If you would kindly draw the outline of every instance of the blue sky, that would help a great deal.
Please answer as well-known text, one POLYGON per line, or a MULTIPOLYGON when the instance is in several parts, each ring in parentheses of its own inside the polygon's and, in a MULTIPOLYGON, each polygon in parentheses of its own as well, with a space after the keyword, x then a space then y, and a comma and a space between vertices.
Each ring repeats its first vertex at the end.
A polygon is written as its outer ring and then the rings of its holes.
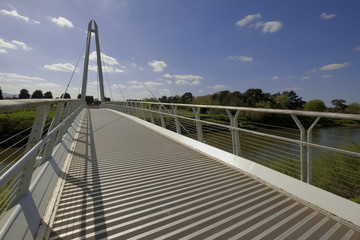
MULTIPOLYGON (((83 67, 87 25, 92 18, 99 26, 100 43, 103 54, 105 88, 106 96, 122 101, 121 91, 125 98, 135 98, 152 97, 147 88, 157 97, 164 95, 180 95, 189 91, 198 96, 225 90, 245 92, 248 88, 260 88, 267 92, 273 93, 294 90, 305 100, 322 99, 329 106, 332 99, 341 98, 350 102, 360 102, 359 94, 360 90, 360 33, 359 29, 360 17, 360 1, 356 0, 308 0, 300 1, 278 0, 148 0, 83 0, 61 1, 20 0, 0 2, 0 85, 4 93, 18 94, 21 88, 27 88, 31 94, 34 90, 51 91, 57 97, 64 91, 79 57, 80 61, 70 85, 69 92, 73 98, 80 92, 83 67)), ((97 73, 95 66, 95 41, 92 37, 88 90, 88 94, 98 97, 97 73)))

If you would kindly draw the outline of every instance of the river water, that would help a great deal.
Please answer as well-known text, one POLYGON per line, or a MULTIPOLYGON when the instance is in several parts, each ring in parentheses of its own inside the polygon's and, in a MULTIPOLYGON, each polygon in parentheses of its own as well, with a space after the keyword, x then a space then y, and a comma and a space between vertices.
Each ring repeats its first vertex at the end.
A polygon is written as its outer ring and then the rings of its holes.
MULTIPOLYGON (((274 158, 281 156, 289 158, 298 158, 299 154, 299 146, 295 144, 290 144, 267 138, 260 137, 248 134, 241 133, 240 138, 241 150, 245 157, 251 159, 258 158, 262 159, 269 155, 270 152, 276 152, 274 158)), ((331 147, 338 147, 342 148, 353 144, 360 144, 360 127, 323 127, 313 129, 313 143, 314 143, 331 147)), ((232 153, 231 133, 227 131, 228 132, 213 132, 208 134, 204 134, 205 142, 211 145, 232 153)), ((262 129, 256 131, 299 140, 299 130, 293 129, 262 129)), ((12 162, 23 150, 21 150, 16 153, 5 162, 1 162, 10 155, 20 149, 18 148, 13 148, 0 155, 0 170, 6 165, 12 162)), ((0 152, 4 151, 0 148, 0 152)))

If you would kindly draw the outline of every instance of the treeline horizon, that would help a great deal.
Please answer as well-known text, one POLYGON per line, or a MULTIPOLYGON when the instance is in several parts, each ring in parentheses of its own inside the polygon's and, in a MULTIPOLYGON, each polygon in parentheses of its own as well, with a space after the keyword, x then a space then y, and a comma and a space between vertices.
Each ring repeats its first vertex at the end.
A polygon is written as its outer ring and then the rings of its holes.
MULTIPOLYGON (((182 95, 166 96, 157 99, 155 98, 145 98, 141 100, 135 99, 128 99, 125 101, 140 101, 170 103, 195 104, 202 105, 210 105, 231 106, 255 108, 282 109, 297 110, 324 112, 334 112, 343 113, 360 114, 360 103, 354 102, 346 105, 346 100, 342 99, 334 99, 331 101, 332 107, 326 107, 325 102, 319 99, 314 99, 306 102, 294 91, 285 91, 273 94, 264 92, 259 88, 251 88, 243 93, 236 91, 231 92, 228 90, 219 91, 214 93, 195 97, 191 92, 187 92, 182 95)), ((52 99, 53 96, 50 90, 44 93, 40 90, 35 90, 31 96, 27 89, 21 89, 17 98, 14 94, 13 98, 8 97, 4 99, 27 99, 44 98, 52 99)), ((89 106, 97 100, 92 96, 86 96, 86 101, 89 106)), ((0 98, 4 100, 1 87, 0 86, 0 98)), ((64 98, 71 98, 70 94, 66 93, 65 94, 64 98)), ((110 98, 106 98, 106 101, 110 101, 110 98)), ((81 95, 79 94, 77 98, 79 99, 81 95)), ((62 94, 60 98, 64 97, 62 94)))
MULTIPOLYGON (((346 100, 342 99, 334 99, 331 101, 332 107, 326 107, 325 102, 319 99, 314 99, 309 101, 305 101, 293 91, 285 91, 273 94, 264 92, 259 88, 251 88, 243 93, 236 91, 231 92, 228 90, 221 91, 206 95, 196 97, 190 92, 186 92, 181 96, 177 95, 173 96, 163 96, 160 98, 145 98, 140 101, 170 103, 195 104, 202 105, 210 105, 233 106, 241 107, 260 108, 278 109, 301 110, 307 111, 347 113, 356 114, 360 114, 360 103, 354 102, 346 105, 346 100)), ((126 101, 138 101, 140 100, 133 100, 129 99, 126 101)))

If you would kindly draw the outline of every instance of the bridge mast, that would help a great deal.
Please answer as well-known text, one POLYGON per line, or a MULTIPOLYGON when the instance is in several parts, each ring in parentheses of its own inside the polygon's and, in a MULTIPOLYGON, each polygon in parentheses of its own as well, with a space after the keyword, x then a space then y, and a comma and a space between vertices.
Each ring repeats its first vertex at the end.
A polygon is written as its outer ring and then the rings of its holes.
POLYGON ((86 96, 86 92, 88 76, 89 55, 90 50, 91 34, 91 33, 95 33, 96 48, 97 56, 97 63, 99 80, 100 90, 100 94, 101 102, 105 102, 103 79, 101 60, 100 47, 98 29, 97 25, 95 21, 96 20, 91 20, 88 25, 88 29, 86 47, 86 51, 84 63, 83 79, 82 86, 81 99, 83 99, 84 100, 86 96), (92 29, 92 22, 94 22, 94 29, 92 29))

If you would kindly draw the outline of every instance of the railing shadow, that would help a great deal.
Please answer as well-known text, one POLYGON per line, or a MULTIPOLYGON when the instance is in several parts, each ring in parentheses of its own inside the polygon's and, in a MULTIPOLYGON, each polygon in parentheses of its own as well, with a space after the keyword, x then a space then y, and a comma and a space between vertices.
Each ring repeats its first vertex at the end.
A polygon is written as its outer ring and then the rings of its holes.
MULTIPOLYGON (((99 226, 96 230, 101 230, 106 229, 105 217, 103 205, 103 201, 101 191, 101 184, 99 178, 92 178, 92 176, 99 175, 98 160, 94 140, 94 132, 92 126, 92 120, 90 111, 87 111, 86 115, 83 121, 83 127, 78 140, 76 149, 84 152, 80 153, 76 151, 73 152, 73 159, 70 168, 75 165, 81 165, 81 174, 75 177, 74 173, 69 173, 65 174, 65 179, 66 183, 73 185, 81 189, 81 191, 76 191, 82 195, 80 195, 81 201, 81 210, 78 216, 74 216, 74 218, 78 219, 81 223, 76 226, 82 230, 76 235, 85 236, 86 234, 87 218, 93 218, 91 225, 99 226), (96 203, 93 207, 94 211, 88 211, 86 207, 90 204, 88 199, 89 195, 92 199, 96 198, 96 203), (93 216, 87 216, 87 212, 94 212, 93 216), (96 192, 92 189, 96 187, 96 192), (88 184, 90 180, 92 183, 88 184)), ((57 237, 62 233, 51 230, 50 237, 57 237)), ((107 234, 105 230, 100 236, 96 236, 96 238, 107 238, 107 234)))

